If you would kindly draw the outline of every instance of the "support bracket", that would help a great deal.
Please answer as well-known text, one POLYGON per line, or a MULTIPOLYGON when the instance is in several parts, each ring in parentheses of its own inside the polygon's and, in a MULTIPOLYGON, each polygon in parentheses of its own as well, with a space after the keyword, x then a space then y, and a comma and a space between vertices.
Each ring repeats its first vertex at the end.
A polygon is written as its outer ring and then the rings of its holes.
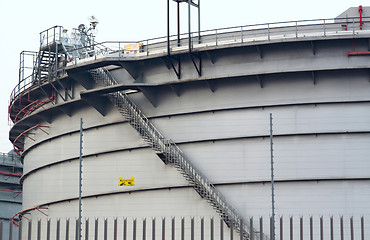
POLYGON ((126 70, 134 80, 138 80, 137 79, 139 75, 137 69, 137 64, 132 62, 125 62, 119 61, 120 66, 126 69, 126 70))
POLYGON ((310 41, 311 45, 311 50, 312 48, 313 55, 316 55, 316 47, 314 41, 310 41))
POLYGON ((179 55, 174 56, 170 55, 169 56, 168 54, 167 59, 171 67, 174 71, 178 79, 182 78, 181 77, 181 56, 179 55), (177 61, 177 65, 176 63, 177 61), (178 66, 175 66, 176 65, 178 66))
POLYGON ((317 81, 317 77, 315 71, 312 71, 311 73, 313 81, 313 84, 316 85, 317 81))
POLYGON ((264 88, 264 85, 262 77, 260 75, 256 75, 256 76, 261 88, 264 88))
POLYGON ((260 57, 261 60, 263 57, 262 47, 257 45, 256 48, 257 51, 260 57))
POLYGON ((196 53, 190 51, 189 54, 190 57, 196 70, 198 74, 198 76, 202 76, 202 59, 201 54, 200 52, 196 53), (198 60, 197 62, 196 60, 197 58, 198 60), (198 65, 197 63, 198 62, 198 65))

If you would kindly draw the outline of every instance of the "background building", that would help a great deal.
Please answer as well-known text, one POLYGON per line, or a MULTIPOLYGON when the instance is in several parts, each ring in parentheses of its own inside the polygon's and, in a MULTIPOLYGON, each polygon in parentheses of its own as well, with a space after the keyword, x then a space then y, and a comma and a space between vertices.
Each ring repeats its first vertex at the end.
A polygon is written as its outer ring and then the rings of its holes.
POLYGON ((11 221, 10 222, 11 217, 22 209, 22 188, 19 180, 22 174, 22 165, 19 160, 19 158, 12 150, 8 153, 1 153, 0 156, 0 225, 2 224, 2 234, 3 239, 10 239, 6 238, 9 234, 10 226, 13 230, 14 237, 17 232, 17 228, 12 226, 11 221))

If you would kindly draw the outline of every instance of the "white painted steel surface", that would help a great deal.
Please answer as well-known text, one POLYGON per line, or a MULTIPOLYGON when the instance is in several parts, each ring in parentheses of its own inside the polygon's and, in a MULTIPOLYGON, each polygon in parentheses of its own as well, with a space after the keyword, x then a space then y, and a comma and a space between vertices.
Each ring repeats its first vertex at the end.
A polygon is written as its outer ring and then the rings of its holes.
MULTIPOLYGON (((370 88, 368 70, 370 66, 368 56, 348 58, 347 53, 352 45, 352 39, 318 37, 312 46, 310 41, 297 40, 291 42, 260 45, 264 56, 259 55, 254 45, 223 48, 210 50, 214 58, 213 64, 203 53, 203 75, 199 77, 187 55, 183 56, 181 79, 177 79, 172 69, 168 69, 160 58, 149 58, 136 65, 138 75, 136 82, 163 84, 150 90, 154 97, 156 107, 140 92, 128 94, 155 126, 166 138, 174 140, 192 162, 227 198, 230 203, 246 218, 263 216, 268 217, 271 212, 270 189, 269 113, 273 114, 276 214, 287 216, 328 216, 333 215, 370 216, 369 160, 370 152, 370 88)), ((179 172, 172 165, 165 165, 149 146, 115 109, 109 108, 104 117, 76 95, 75 99, 65 102, 59 99, 60 106, 71 104, 71 115, 57 113, 50 122, 40 121, 41 125, 48 125, 47 134, 39 130, 33 131, 35 141, 25 138, 23 187, 24 209, 40 205, 49 207, 45 211, 49 217, 77 217, 78 188, 79 120, 83 118, 84 125, 83 140, 82 217, 106 217, 217 216, 216 212, 198 196, 179 172), (118 187, 119 176, 126 178, 135 177, 135 187, 118 187)), ((131 83, 136 81, 124 67, 110 66, 111 75, 120 83, 131 83)), ((35 121, 33 117, 58 107, 49 103, 42 109, 14 125, 11 133, 16 132, 23 122, 35 121)), ((355 40, 359 49, 366 49, 368 38, 355 40)), ((34 211, 30 217, 35 220, 43 215, 34 211)), ((73 80, 73 84, 78 93, 83 87, 73 80)))

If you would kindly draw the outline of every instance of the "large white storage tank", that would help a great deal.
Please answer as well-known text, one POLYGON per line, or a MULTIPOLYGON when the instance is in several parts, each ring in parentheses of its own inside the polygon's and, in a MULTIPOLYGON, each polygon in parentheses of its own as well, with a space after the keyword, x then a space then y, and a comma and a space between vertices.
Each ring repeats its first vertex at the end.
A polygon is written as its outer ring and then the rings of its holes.
MULTIPOLYGON (((167 140, 171 139, 180 148, 191 164, 209 180, 245 220, 263 216, 266 223, 271 214, 270 113, 273 117, 273 133, 275 196, 275 215, 285 217, 285 228, 289 225, 288 216, 320 219, 324 215, 326 229, 330 216, 354 217, 356 223, 369 215, 370 186, 368 174, 370 167, 370 90, 368 65, 370 32, 365 18, 360 20, 351 14, 345 27, 342 21, 327 20, 323 22, 293 22, 286 27, 270 24, 268 29, 263 26, 252 31, 247 27, 240 32, 204 36, 203 43, 194 43, 191 55, 185 48, 173 46, 171 55, 167 55, 165 42, 144 46, 141 53, 129 56, 113 51, 106 55, 94 55, 90 58, 77 58, 49 76, 36 75, 34 82, 23 88, 16 87, 11 100, 10 117, 15 121, 9 135, 24 162, 23 189, 23 209, 30 220, 66 218, 74 219, 79 216, 79 181, 80 119, 83 119, 82 202, 82 217, 93 219, 151 218, 191 216, 221 219, 212 206, 195 191, 191 183, 171 164, 164 164, 162 155, 147 142, 124 111, 110 102, 119 95, 105 95, 116 91, 98 85, 97 80, 117 81, 117 90, 129 90, 127 96, 167 140), (119 177, 126 179, 135 178, 134 186, 119 186, 119 177)), ((59 59, 69 48, 60 48, 56 54, 59 58, 44 52, 54 52, 55 44, 51 47, 41 45, 38 58, 59 59)))

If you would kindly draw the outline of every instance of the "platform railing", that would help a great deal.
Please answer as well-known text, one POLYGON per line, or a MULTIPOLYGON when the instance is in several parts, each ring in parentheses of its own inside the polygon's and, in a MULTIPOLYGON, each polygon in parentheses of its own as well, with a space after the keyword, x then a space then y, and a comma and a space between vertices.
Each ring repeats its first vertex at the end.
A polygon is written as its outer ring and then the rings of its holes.
MULTIPOLYGON (((279 22, 237 26, 233 27, 221 28, 201 31, 199 37, 197 32, 190 33, 192 50, 201 50, 202 47, 221 46, 225 46, 235 44, 256 44, 265 42, 284 41, 299 39, 309 39, 333 37, 353 37, 360 36, 365 34, 370 35, 370 17, 365 17, 361 18, 364 25, 360 26, 360 17, 352 18, 337 18, 279 22)), ((77 47, 69 53, 72 56, 77 56, 68 65, 76 65, 83 61, 90 60, 94 61, 99 58, 110 57, 117 57, 123 60, 135 57, 165 54, 174 54, 188 50, 189 44, 188 33, 180 34, 180 44, 177 40, 177 35, 170 36, 170 53, 167 52, 167 36, 148 39, 140 41, 108 41, 96 43, 89 47, 89 51, 82 54, 73 51, 81 52, 81 48, 77 47), (124 52, 124 46, 134 43, 140 43, 142 47, 139 52, 134 54, 124 52)), ((55 26, 42 32, 40 40, 42 46, 56 40, 63 41, 63 28, 59 26, 55 26)), ((32 77, 24 75, 17 85, 13 90, 10 97, 10 105, 12 105, 15 98, 22 93, 32 85, 32 77)))
MULTIPOLYGON (((239 213, 203 174, 197 169, 194 166, 176 144, 171 140, 164 137, 132 101, 128 97, 124 92, 115 92, 108 94, 108 97, 120 112, 123 116, 127 118, 130 124, 155 151, 165 164, 174 164, 177 169, 183 174, 185 178, 194 188, 200 196, 208 201, 212 207, 214 207, 228 226, 234 226, 236 230, 244 236, 244 239, 252 240, 250 230, 249 224, 243 220, 243 217, 239 213)), ((89 71, 96 83, 105 86, 112 86, 117 84, 117 83, 105 68, 101 68, 90 70, 89 71)))
MULTIPOLYGON (((211 46, 220 46, 233 44, 267 42, 283 40, 307 38, 346 36, 355 36, 364 33, 370 34, 370 18, 361 18, 364 24, 360 27, 360 18, 338 18, 334 19, 321 19, 270 23, 247 25, 201 31, 199 36, 198 32, 191 32, 191 50, 195 50, 199 48, 211 46)), ((158 54, 167 54, 167 37, 161 37, 138 41, 108 41, 95 44, 96 48, 96 52, 92 51, 90 55, 86 55, 86 58, 90 58, 93 60, 100 57, 117 57, 122 58, 153 55, 158 54), (123 49, 126 44, 139 43, 143 46, 137 54, 127 53, 123 49)), ((177 35, 170 36, 170 53, 175 54, 180 51, 188 50, 189 44, 188 33, 180 34, 180 42, 177 41, 177 35)), ((78 64, 78 61, 74 61, 70 64, 78 64)))

